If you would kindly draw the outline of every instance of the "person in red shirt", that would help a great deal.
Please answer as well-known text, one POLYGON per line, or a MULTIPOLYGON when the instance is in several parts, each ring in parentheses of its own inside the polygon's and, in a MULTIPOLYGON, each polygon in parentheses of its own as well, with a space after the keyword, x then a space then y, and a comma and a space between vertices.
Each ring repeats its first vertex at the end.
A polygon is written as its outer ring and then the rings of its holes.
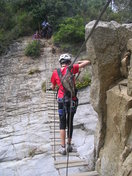
MULTIPOLYGON (((67 147, 67 152, 72 152, 73 149, 72 148, 71 144, 73 129, 73 121, 74 115, 76 112, 78 100, 76 96, 72 97, 72 99, 66 96, 65 89, 62 84, 56 68, 53 72, 51 78, 52 88, 54 91, 57 84, 59 88, 57 97, 58 103, 58 110, 60 122, 60 128, 61 146, 59 152, 60 153, 63 155, 67 154, 66 153, 66 146, 65 141, 66 135, 65 131, 66 127, 67 124, 67 134, 68 138, 67 147), (73 106, 71 106, 71 101, 72 103, 73 106), (69 122, 70 120, 70 124, 69 122)), ((68 54, 62 54, 59 59, 59 62, 61 66, 61 71, 62 75, 65 75, 66 73, 67 68, 71 63, 71 56, 68 54)), ((87 60, 81 60, 83 61, 78 61, 78 63, 77 64, 73 64, 71 71, 74 75, 78 73, 80 68, 83 68, 91 63, 87 60)), ((75 84, 75 79, 74 82, 75 84)))

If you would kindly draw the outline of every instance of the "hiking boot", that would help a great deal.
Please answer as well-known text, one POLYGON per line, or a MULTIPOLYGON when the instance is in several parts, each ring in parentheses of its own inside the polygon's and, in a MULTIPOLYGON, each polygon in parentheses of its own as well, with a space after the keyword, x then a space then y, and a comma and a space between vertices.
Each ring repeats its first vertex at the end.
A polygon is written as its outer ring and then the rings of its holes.
POLYGON ((58 152, 63 155, 66 155, 66 151, 65 147, 60 146, 60 148, 58 152))
POLYGON ((67 152, 72 152, 73 150, 73 148, 71 144, 66 144, 68 145, 67 148, 67 152))

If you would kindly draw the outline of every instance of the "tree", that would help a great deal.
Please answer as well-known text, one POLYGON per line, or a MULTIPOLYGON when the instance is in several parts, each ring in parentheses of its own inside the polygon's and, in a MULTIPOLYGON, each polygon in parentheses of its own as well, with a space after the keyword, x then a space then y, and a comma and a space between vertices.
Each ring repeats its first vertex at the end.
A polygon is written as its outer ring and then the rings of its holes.
POLYGON ((60 26, 59 30, 54 36, 54 41, 57 42, 62 42, 66 43, 69 42, 74 43, 78 43, 84 41, 85 34, 84 23, 83 18, 82 18, 78 16, 74 17, 76 18, 66 18, 62 24, 60 24, 60 26))
POLYGON ((120 22, 132 22, 132 14, 131 16, 132 12, 132 1, 130 0, 113 0, 112 3, 112 8, 114 12, 114 14, 118 15, 120 18, 120 22))
MULTIPOLYGON (((0 32, 0 47, 2 48, 7 46, 12 40, 25 35, 32 35, 32 33, 36 30, 40 29, 42 21, 43 22, 46 18, 48 21, 52 26, 54 30, 54 32, 56 32, 61 29, 60 28, 60 24, 63 24, 66 18, 73 18, 78 15, 83 19, 84 25, 88 23, 88 22, 92 20, 96 20, 102 9, 107 0, 51 0, 0 0, 0 27, 1 25, 0 32)), ((112 0, 112 4, 107 9, 101 20, 105 20, 109 21, 111 20, 115 20, 121 23, 126 22, 132 22, 132 1, 130 0, 112 0)), ((69 26, 73 26, 70 23, 69 26)), ((80 36, 80 31, 79 34, 80 36)))

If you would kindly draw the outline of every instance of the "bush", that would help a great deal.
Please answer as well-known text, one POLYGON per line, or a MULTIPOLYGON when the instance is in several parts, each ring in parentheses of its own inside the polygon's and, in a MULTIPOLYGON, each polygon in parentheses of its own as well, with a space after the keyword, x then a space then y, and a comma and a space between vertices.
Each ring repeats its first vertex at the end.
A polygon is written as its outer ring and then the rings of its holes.
POLYGON ((31 35, 33 31, 32 29, 32 25, 33 21, 32 16, 25 12, 24 12, 22 13, 21 13, 17 16, 16 21, 16 26, 18 30, 17 33, 18 31, 19 36, 24 36, 31 35))
POLYGON ((42 84, 42 88, 43 92, 46 92, 46 82, 43 82, 42 84))
POLYGON ((26 49, 25 50, 25 55, 28 56, 35 57, 39 57, 40 56, 40 52, 41 46, 40 45, 40 41, 36 40, 33 41, 27 45, 26 49))
POLYGON ((85 29, 84 25, 83 18, 77 16, 74 18, 66 18, 63 23, 59 25, 59 30, 55 35, 54 33, 53 40, 54 38, 54 43, 61 43, 59 42, 66 43, 70 43, 68 42, 75 43, 79 43, 84 41, 85 37, 85 29))
POLYGON ((28 75, 31 75, 36 74, 42 72, 37 68, 33 68, 35 69, 31 69, 28 73, 28 75))
MULTIPOLYGON (((62 52, 68 53, 66 52, 73 54, 71 55, 76 56, 77 52, 78 50, 79 52, 81 45, 82 47, 82 43, 63 43, 60 45, 59 46, 62 52)), ((85 51, 85 47, 84 48, 83 46, 82 51, 85 51)))
POLYGON ((76 87, 78 90, 86 87, 89 85, 90 85, 91 81, 91 79, 89 75, 90 74, 85 73, 87 74, 84 74, 81 80, 76 81, 76 87))

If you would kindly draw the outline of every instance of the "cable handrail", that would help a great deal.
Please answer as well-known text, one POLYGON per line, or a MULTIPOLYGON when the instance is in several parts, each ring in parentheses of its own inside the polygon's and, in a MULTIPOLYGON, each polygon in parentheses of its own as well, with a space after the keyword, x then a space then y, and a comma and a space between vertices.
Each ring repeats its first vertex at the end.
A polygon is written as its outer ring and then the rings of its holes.
POLYGON ((105 5, 99 16, 91 30, 85 41, 83 43, 76 56, 72 63, 69 65, 69 69, 72 68, 73 64, 75 63, 81 52, 86 43, 89 39, 93 33, 98 23, 106 10, 112 0, 108 0, 108 1, 105 5))
MULTIPOLYGON (((71 69, 73 65, 76 61, 80 54, 84 46, 89 39, 93 33, 96 27, 102 16, 106 10, 112 0, 108 0, 108 1, 105 5, 99 16, 90 32, 86 39, 82 45, 75 58, 72 63, 68 66, 68 70, 72 70, 71 69)), ((70 125, 71 121, 71 107, 72 97, 71 95, 70 110, 69 125, 69 134, 70 132, 70 127, 71 123, 70 125)), ((66 176, 68 176, 68 170, 69 156, 69 151, 67 154, 67 163, 66 172, 66 176)), ((67 73, 64 75, 64 80, 65 78, 65 77, 67 73)))
MULTIPOLYGON (((103 9, 101 12, 97 20, 96 20, 96 22, 95 22, 94 26, 92 28, 88 36, 87 36, 86 40, 83 42, 83 44, 82 44, 81 48, 79 50, 74 60, 73 61, 68 67, 69 72, 73 66, 73 65, 74 64, 79 56, 84 46, 85 46, 86 43, 89 39, 93 33, 103 14, 103 15, 112 0, 108 0, 103 9)), ((72 96, 71 96, 71 102, 70 102, 69 133, 70 133, 70 125, 71 125, 71 103, 72 103, 72 96)), ((68 176, 69 152, 67 153, 67 167, 66 167, 66 176, 68 176)), ((54 121, 54 133, 55 133, 55 121, 54 121)), ((68 72, 63 77, 64 80, 68 72)), ((54 113, 55 113, 55 109, 54 109, 54 113)), ((54 134, 54 138, 55 138, 55 134, 54 134)), ((55 139, 54 139, 54 143, 55 143, 55 139)), ((54 149, 54 153, 55 153, 55 149, 54 149)), ((54 115, 55 116, 55 114, 54 115)), ((60 87, 60 86, 59 86, 60 87)), ((72 95, 72 94, 71 94, 72 95)), ((55 145, 55 144, 54 144, 55 145)), ((55 159, 55 158, 54 159, 55 159)))

